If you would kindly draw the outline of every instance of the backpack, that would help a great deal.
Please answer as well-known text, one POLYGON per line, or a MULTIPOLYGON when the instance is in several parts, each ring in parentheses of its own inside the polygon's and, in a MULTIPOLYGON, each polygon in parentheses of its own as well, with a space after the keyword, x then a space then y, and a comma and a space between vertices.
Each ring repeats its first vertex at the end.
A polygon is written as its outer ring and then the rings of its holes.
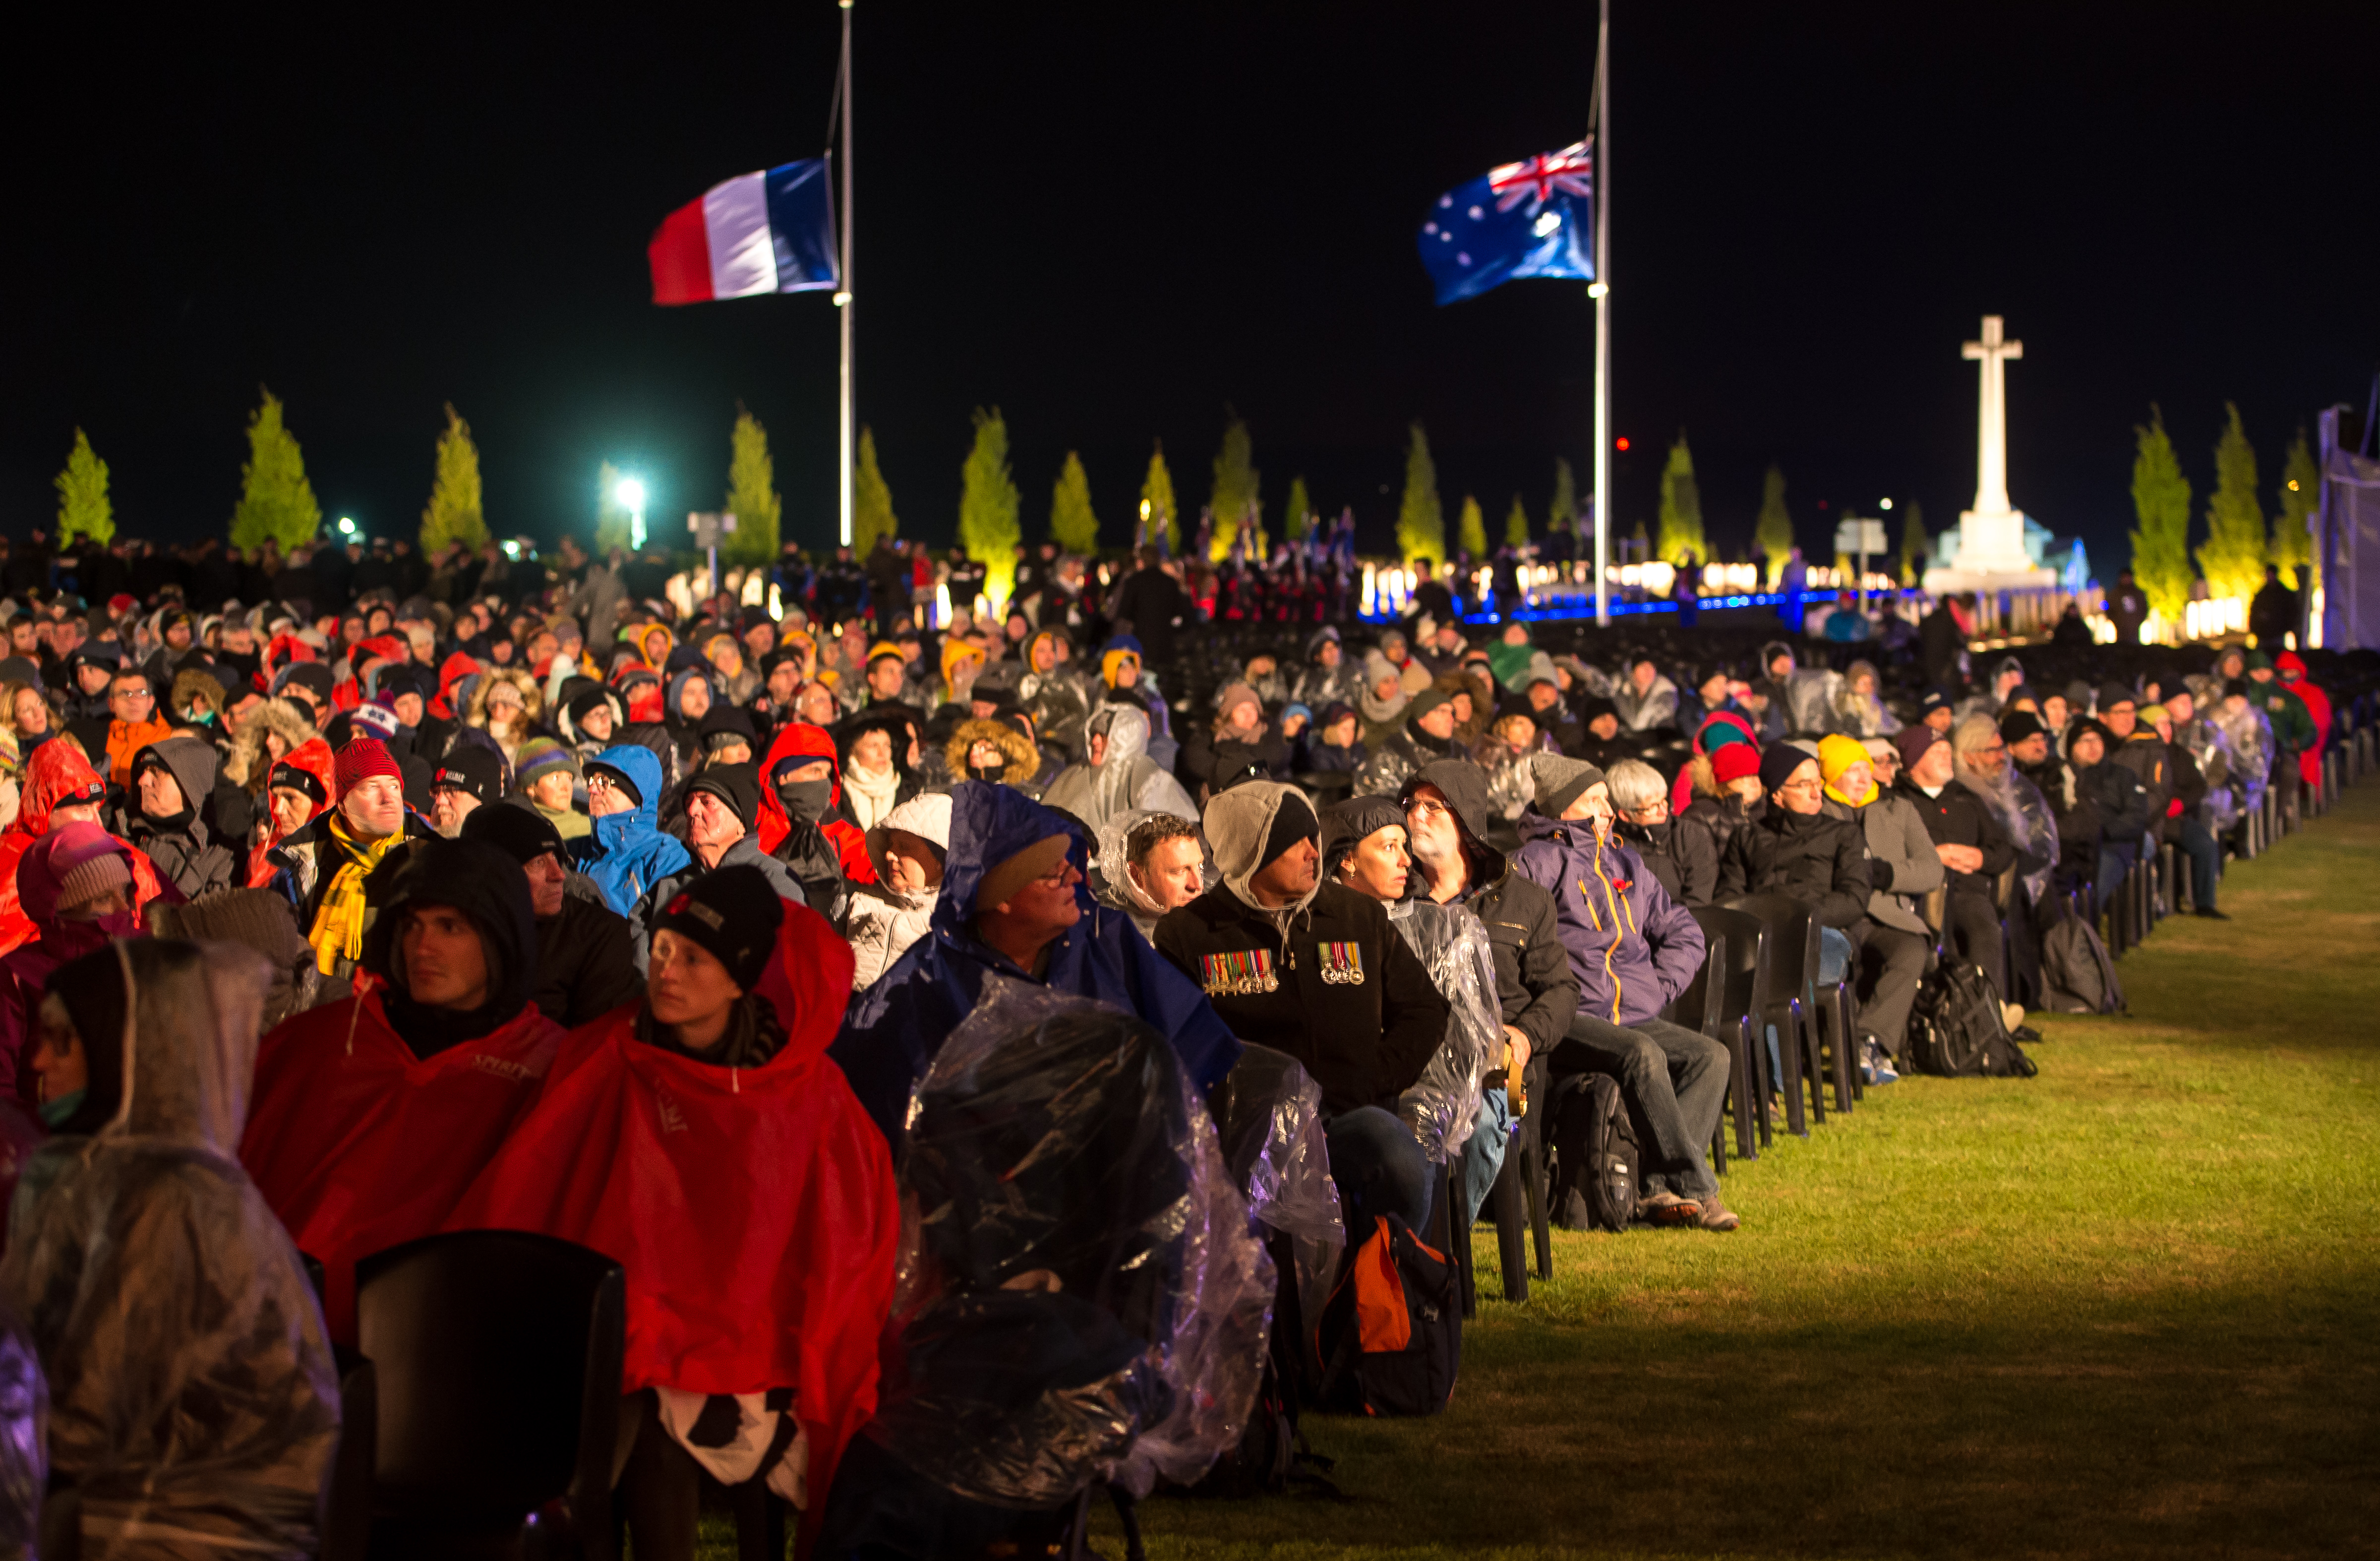
POLYGON ((2040 957, 2043 1006, 2054 1012, 2107 1014, 2126 1011, 2126 1000, 2111 957, 2090 922, 2070 913, 2055 922, 2044 936, 2040 957))
POLYGON ((1910 1060, 1919 1072, 1946 1077, 2034 1077, 2038 1068, 2007 1032, 1998 995, 1979 966, 1947 958, 1922 983, 1912 1010, 1909 1035, 1910 1060))
POLYGON ((1303 1329, 1290 1238, 1275 1232, 1267 1242, 1280 1277, 1274 1322, 1245 1432, 1238 1445, 1222 1452, 1207 1474, 1184 1489, 1188 1495, 1234 1499, 1285 1493, 1294 1485, 1310 1487, 1335 1499, 1342 1494, 1328 1475, 1335 1460, 1311 1451, 1300 1429, 1301 1384, 1312 1381, 1297 1358, 1303 1329))
POLYGON ((1601 1228, 1614 1233, 1623 1231, 1635 1216, 1641 1173, 1640 1143, 1617 1079, 1599 1074, 1568 1076, 1559 1083, 1553 1121, 1556 1164, 1556 1224, 1571 1229, 1601 1228))
POLYGON ((1446 1256, 1421 1243, 1399 1215, 1376 1216, 1376 1232, 1356 1250, 1328 1300, 1314 1339, 1322 1372, 1318 1398, 1322 1407, 1378 1417, 1431 1415, 1442 1409, 1452 1395, 1460 1364, 1462 1326, 1457 1270, 1446 1256))

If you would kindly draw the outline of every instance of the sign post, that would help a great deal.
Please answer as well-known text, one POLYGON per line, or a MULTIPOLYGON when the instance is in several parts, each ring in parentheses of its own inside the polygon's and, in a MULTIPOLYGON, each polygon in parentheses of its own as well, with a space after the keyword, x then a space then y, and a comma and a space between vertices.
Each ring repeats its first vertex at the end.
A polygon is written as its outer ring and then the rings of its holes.
POLYGON ((1856 561, 1853 589, 1864 599, 1864 579, 1867 571, 1867 558, 1872 555, 1881 555, 1888 551, 1884 524, 1881 519, 1860 518, 1847 515, 1839 524, 1835 540, 1836 553, 1854 556, 1856 561))
POLYGON ((718 557, 719 538, 722 533, 733 534, 737 529, 737 516, 733 512, 690 512, 687 518, 687 528, 697 548, 706 551, 708 557, 709 581, 708 596, 714 599, 722 589, 718 557))

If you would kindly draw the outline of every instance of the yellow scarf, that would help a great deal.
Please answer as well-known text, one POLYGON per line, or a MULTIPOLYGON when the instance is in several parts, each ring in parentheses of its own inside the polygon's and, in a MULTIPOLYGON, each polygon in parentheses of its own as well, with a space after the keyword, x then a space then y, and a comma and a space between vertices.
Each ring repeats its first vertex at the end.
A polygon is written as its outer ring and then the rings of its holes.
POLYGON ((358 841, 347 829, 345 813, 334 811, 327 828, 332 846, 346 859, 332 877, 309 939, 317 955, 318 970, 324 975, 338 975, 338 962, 345 958, 350 969, 359 961, 362 940, 369 915, 363 890, 364 881, 391 849, 404 840, 403 828, 383 838, 368 843, 358 841))

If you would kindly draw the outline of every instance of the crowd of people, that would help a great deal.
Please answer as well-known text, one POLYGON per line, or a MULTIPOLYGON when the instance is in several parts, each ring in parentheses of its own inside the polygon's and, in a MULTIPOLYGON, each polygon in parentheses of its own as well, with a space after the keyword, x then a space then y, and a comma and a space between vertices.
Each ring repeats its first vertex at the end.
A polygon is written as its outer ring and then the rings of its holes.
MULTIPOLYGON (((2223 869, 2269 787, 2293 807, 2341 723, 2302 656, 2239 645, 2168 653, 2070 644, 1972 654, 1953 601, 1893 644, 1772 639, 1710 620, 1638 634, 1464 623, 1453 594, 1428 579, 1402 622, 1342 628, 1318 613, 1232 617, 1154 551, 1109 572, 1042 549, 1001 614, 935 628, 882 560, 778 578, 779 610, 733 595, 676 606, 569 543, 551 560, 401 560, 377 546, 260 571, 211 547, 146 570, 20 545, 0 570, 0 1078, 17 1183, 0 1284, 48 1374, 50 1466, 86 1537, 185 1531, 227 1550, 305 1554, 337 1438, 340 1368, 358 1347, 358 1261, 439 1231, 506 1227, 566 1238, 620 1261, 628 1283, 620 1496, 638 1556, 689 1556, 701 1482, 762 1481, 817 1522, 879 1400, 878 1351, 916 1236, 901 1220, 922 1083, 969 1018, 1018 986, 1121 1009, 1202 1099, 1255 1058, 1302 1083, 1349 1250, 1395 1228, 1466 1230, 1500 1175, 1518 1123, 1588 1075, 1616 1079, 1643 1146, 1639 1209, 1652 1226, 1720 1234, 1739 1227, 1706 1154, 1729 1099, 1730 1048, 1669 1017, 1706 954, 1696 909, 1766 892, 1805 901, 1822 928, 1819 982, 1853 983, 1860 1067, 1872 1086, 1906 1067, 1913 997, 1937 960, 1979 967, 2016 1031, 2043 1000, 2042 938, 2170 844, 2197 916, 2219 919, 2223 869)), ((1557 1167, 1556 1220, 1584 1226, 1579 1166, 1557 1167)))

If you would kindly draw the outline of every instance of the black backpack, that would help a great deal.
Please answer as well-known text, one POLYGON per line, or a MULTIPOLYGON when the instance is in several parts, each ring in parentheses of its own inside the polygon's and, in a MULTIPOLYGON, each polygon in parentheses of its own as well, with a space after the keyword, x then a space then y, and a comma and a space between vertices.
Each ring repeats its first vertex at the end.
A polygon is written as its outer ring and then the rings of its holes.
POLYGON ((2043 1006, 2054 1012, 2110 1014, 2127 1011, 2126 1000, 2111 957, 2094 928, 2084 919, 2069 913, 2050 927, 2044 938, 2040 956, 2043 1006))
POLYGON ((1553 1117, 1556 1166, 1555 1224, 1570 1229, 1601 1228, 1612 1232, 1623 1231, 1635 1217, 1641 1177, 1640 1143, 1617 1079, 1602 1074, 1580 1074, 1563 1078, 1556 1087, 1553 1117))
POLYGON ((1353 1254, 1326 1303, 1315 1338, 1321 1376, 1318 1398, 1321 1407, 1378 1417, 1427 1416, 1440 1411, 1451 1396, 1461 1363, 1462 1324, 1458 1274, 1449 1258, 1422 1244, 1399 1215, 1376 1216, 1376 1231, 1353 1254))
POLYGON ((1909 1060, 1919 1072, 1944 1077, 2034 1077, 2038 1067, 2007 1032, 1998 994, 1978 965, 1946 958, 1925 979, 1913 1002, 1909 1032, 1909 1060))

